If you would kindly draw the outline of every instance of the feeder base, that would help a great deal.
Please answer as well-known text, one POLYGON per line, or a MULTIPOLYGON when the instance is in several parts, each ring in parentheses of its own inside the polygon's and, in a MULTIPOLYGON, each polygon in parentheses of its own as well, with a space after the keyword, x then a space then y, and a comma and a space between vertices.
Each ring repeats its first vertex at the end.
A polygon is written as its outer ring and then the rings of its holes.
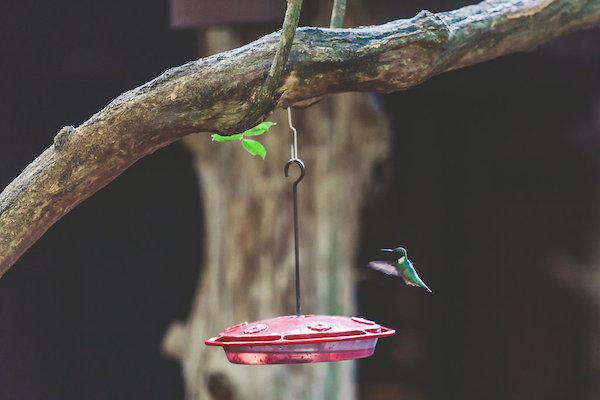
POLYGON ((360 340, 352 340, 336 342, 321 342, 305 344, 279 345, 258 345, 229 347, 224 349, 227 357, 231 363, 240 364, 258 365, 269 364, 288 364, 338 361, 370 357, 373 353, 377 342, 377 338, 371 338, 360 340))
POLYGON ((285 364, 306 363, 325 362, 349 360, 370 357, 373 353, 375 348, 361 350, 324 353, 259 353, 257 352, 253 353, 249 352, 239 353, 225 352, 229 362, 236 364, 258 365, 271 364, 285 364))

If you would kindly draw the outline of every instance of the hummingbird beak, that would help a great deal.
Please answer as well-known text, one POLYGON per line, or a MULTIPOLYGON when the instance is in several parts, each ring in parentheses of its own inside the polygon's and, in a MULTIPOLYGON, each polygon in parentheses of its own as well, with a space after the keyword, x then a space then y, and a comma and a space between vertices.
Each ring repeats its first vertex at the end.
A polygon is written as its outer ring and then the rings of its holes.
POLYGON ((393 252, 396 250, 392 249, 384 248, 385 249, 380 249, 380 251, 389 252, 393 252))

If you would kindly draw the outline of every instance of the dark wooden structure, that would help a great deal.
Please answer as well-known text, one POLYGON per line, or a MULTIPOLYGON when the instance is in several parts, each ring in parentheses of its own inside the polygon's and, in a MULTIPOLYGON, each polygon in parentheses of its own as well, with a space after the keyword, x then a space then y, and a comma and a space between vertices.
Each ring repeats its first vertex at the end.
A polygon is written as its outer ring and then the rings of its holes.
POLYGON ((228 0, 226 5, 222 2, 218 1, 202 0, 170 0, 170 19, 172 28, 203 28, 218 25, 227 25, 257 23, 274 22, 282 21, 285 11, 286 2, 279 0, 257 0, 249 2, 246 0, 228 0))

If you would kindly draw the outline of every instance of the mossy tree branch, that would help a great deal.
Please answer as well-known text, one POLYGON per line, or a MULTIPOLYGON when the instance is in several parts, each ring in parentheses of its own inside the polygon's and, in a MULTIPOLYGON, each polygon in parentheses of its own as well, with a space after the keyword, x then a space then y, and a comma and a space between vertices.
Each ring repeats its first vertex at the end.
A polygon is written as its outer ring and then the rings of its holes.
POLYGON ((251 97, 252 108, 249 113, 249 119, 259 119, 274 108, 277 101, 274 96, 279 85, 281 77, 288 59, 299 20, 302 3, 302 0, 287 0, 287 7, 281 31, 279 45, 276 52, 268 74, 264 82, 255 94, 251 97))
POLYGON ((172 69, 146 84, 123 94, 79 127, 64 127, 54 139, 54 143, 26 168, 0 195, 0 276, 4 273, 50 226, 78 204, 106 185, 138 159, 191 133, 204 132, 235 133, 249 128, 261 120, 276 106, 298 105, 323 95, 351 91, 391 92, 410 88, 435 75, 511 53, 531 49, 556 37, 575 30, 597 26, 600 20, 600 0, 489 0, 478 4, 443 13, 434 14, 424 11, 412 19, 398 20, 379 26, 344 29, 301 28, 297 30, 289 58, 280 78, 276 80, 274 101, 257 115, 251 112, 253 95, 264 83, 279 42, 279 33, 274 33, 241 48, 202 59, 172 69))

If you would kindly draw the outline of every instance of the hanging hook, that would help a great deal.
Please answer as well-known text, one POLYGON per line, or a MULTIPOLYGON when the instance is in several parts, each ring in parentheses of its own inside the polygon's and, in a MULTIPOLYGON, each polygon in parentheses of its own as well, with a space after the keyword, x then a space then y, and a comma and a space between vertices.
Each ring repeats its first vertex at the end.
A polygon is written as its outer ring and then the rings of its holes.
POLYGON ((286 164, 284 169, 285 177, 289 177, 289 169, 290 165, 294 164, 294 163, 298 165, 300 169, 300 175, 294 182, 294 190, 296 190, 296 187, 299 182, 304 178, 305 172, 305 166, 303 162, 299 159, 297 158, 293 158, 289 160, 288 160, 286 164))
POLYGON ((289 177, 289 168, 291 164, 297 164, 300 169, 300 176, 293 182, 293 202, 294 224, 295 263, 296 300, 296 314, 299 318, 301 314, 300 295, 299 270, 299 250, 298 227, 298 211, 297 188, 298 183, 302 180, 305 174, 305 165, 298 157, 297 131, 292 124, 291 113, 291 108, 287 107, 289 128, 293 131, 293 141, 291 147, 291 159, 286 164, 284 168, 285 177, 289 177))
POLYGON ((288 123, 290 128, 293 132, 293 143, 291 146, 291 158, 294 159, 298 159, 298 153, 297 136, 297 132, 296 128, 292 125, 291 112, 291 108, 289 107, 287 108, 288 114, 288 123))

